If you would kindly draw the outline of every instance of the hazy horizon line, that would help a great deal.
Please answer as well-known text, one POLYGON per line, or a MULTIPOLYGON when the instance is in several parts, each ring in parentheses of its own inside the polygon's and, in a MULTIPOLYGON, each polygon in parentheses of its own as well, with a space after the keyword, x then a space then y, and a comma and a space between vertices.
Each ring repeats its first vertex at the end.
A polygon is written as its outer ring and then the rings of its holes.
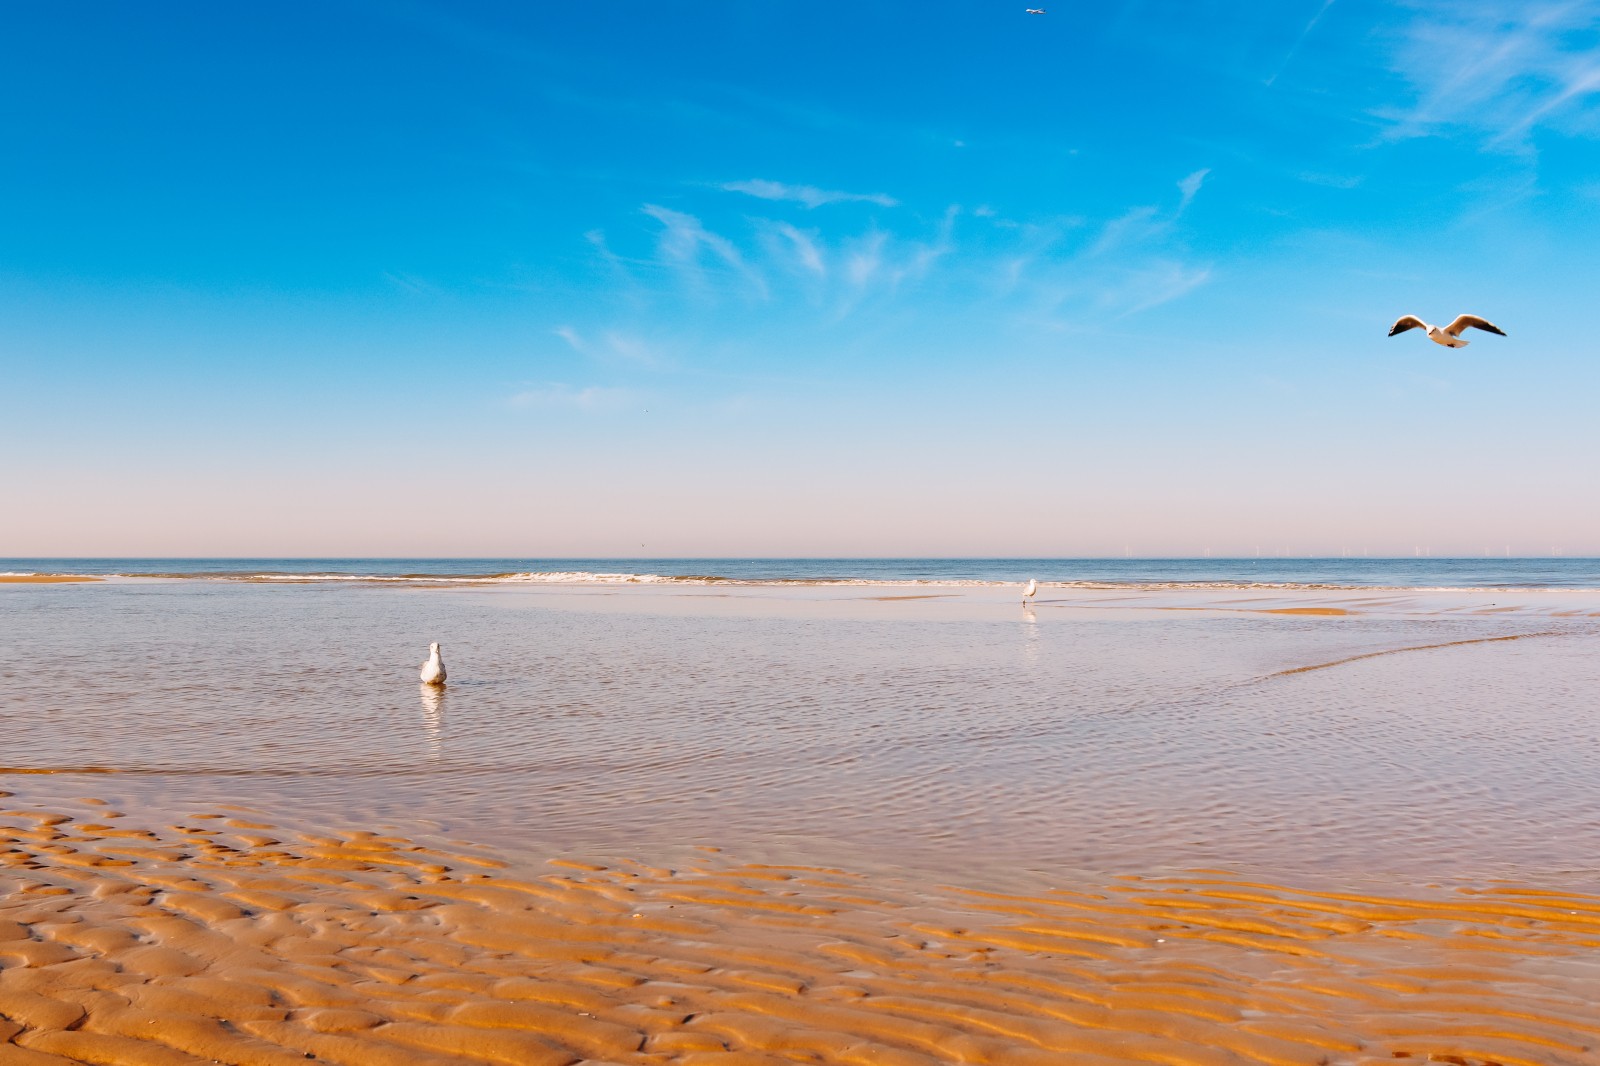
POLYGON ((199 561, 232 562, 272 560, 309 562, 365 560, 376 561, 498 561, 526 560, 547 561, 841 561, 891 560, 898 561, 1050 561, 1215 562, 1269 560, 1286 561, 1410 561, 1428 559, 1439 561, 1600 561, 1600 555, 1499 555, 1495 554, 1463 555, 1225 555, 910 555, 881 554, 843 555, 572 555, 283 555, 104 555, 60 556, 40 555, 0 556, 0 562, 199 561))

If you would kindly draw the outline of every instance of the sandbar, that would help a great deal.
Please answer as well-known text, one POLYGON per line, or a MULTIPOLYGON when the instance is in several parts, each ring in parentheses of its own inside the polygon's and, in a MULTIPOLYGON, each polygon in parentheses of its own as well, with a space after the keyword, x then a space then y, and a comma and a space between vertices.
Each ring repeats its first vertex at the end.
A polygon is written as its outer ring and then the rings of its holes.
POLYGON ((11 575, 0 575, 0 583, 13 584, 42 584, 98 582, 104 579, 95 576, 56 574, 13 574, 11 575))

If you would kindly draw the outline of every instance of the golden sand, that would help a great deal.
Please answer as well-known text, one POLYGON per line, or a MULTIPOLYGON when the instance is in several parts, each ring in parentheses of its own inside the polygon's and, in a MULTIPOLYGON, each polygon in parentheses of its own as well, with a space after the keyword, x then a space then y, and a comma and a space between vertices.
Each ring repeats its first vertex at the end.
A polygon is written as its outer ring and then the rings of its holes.
POLYGON ((672 867, 617 860, 551 859, 548 873, 518 877, 490 854, 436 850, 391 835, 299 833, 225 813, 196 815, 176 825, 143 825, 103 807, 81 814, 25 808, 0 812, 0 1064, 283 1065, 311 1060, 360 1066, 500 1063, 512 1066, 668 1062, 704 1066, 804 1063, 904 1066, 941 1062, 1097 1066, 1140 1061, 1172 1064, 1446 1062, 1473 1066, 1594 1062, 1600 1038, 1600 898, 1505 885, 1414 893, 1414 898, 1287 888, 1201 873, 1023 894, 924 885, 815 867, 741 864, 709 848, 672 867))
POLYGON ((0 575, 0 583, 8 583, 17 584, 26 583, 31 584, 96 582, 103 580, 102 578, 90 576, 74 575, 28 574, 30 575, 0 575))

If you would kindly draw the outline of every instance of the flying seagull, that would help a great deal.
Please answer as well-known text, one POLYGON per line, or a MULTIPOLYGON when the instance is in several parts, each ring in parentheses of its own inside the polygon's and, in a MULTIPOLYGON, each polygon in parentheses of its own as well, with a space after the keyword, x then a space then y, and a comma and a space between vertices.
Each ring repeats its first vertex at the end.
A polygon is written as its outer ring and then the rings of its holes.
POLYGON ((430 652, 428 660, 422 666, 420 672, 420 679, 423 684, 444 686, 446 680, 446 671, 441 656, 439 643, 435 642, 430 644, 430 652))
POLYGON ((1038 588, 1036 580, 1030 579, 1023 591, 1022 598, 1023 605, 1026 606, 1030 598, 1034 597, 1038 588))
POLYGON ((1025 12, 1032 15, 1041 15, 1046 14, 1046 9, 1027 8, 1025 12))
POLYGON ((1397 320, 1389 332, 1391 337, 1411 329, 1420 328, 1426 331, 1427 336, 1436 343, 1452 348, 1466 347, 1470 342, 1461 338, 1461 333, 1468 328, 1477 328, 1502 336, 1507 336, 1503 331, 1485 319, 1474 315, 1462 314, 1447 326, 1441 328, 1427 323, 1413 315, 1406 315, 1397 320))

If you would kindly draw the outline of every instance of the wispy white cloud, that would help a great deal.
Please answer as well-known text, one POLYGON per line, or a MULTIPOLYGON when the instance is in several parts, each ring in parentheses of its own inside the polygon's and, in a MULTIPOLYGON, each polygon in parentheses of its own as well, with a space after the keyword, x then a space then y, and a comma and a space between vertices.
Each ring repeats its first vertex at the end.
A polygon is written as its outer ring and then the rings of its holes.
POLYGON ((1209 266, 1193 266, 1179 261, 1157 260, 1129 273, 1114 286, 1101 294, 1099 300, 1102 306, 1122 308, 1118 317, 1128 317, 1178 299, 1207 282, 1213 272, 1209 266))
POLYGON ((1050 322, 1059 328, 1076 329, 1091 321, 1106 322, 1142 313, 1185 296, 1211 280, 1212 266, 1193 260, 1184 247, 1179 221, 1211 172, 1207 167, 1190 172, 1176 183, 1179 201, 1166 209, 1152 205, 1133 206, 1100 224, 1093 239, 1073 253, 1065 242, 1087 221, 1076 217, 1058 220, 1056 225, 1039 231, 1032 247, 1020 255, 1005 258, 998 264, 1004 290, 1026 299, 1032 293, 1032 320, 1050 322))
POLYGON ((1062 264, 1042 264, 1041 276, 1018 294, 1032 296, 1030 319, 1064 329, 1077 329, 1096 322, 1102 323, 1128 318, 1181 298, 1210 281, 1213 271, 1210 265, 1193 263, 1174 255, 1158 255, 1111 263, 1079 259, 1062 264))
POLYGON ((651 345, 636 337, 613 331, 608 331, 603 334, 603 339, 613 353, 627 361, 643 365, 656 366, 662 361, 651 345))
POLYGON ((700 219, 692 215, 652 204, 645 204, 641 210, 663 226, 658 238, 658 255, 663 262, 676 269, 697 287, 702 283, 706 252, 716 262, 742 279, 762 295, 766 295, 767 287, 762 275, 749 265, 732 241, 707 229, 700 219))
POLYGON ((797 202, 811 209, 827 204, 842 202, 864 202, 886 207, 898 207, 898 201, 884 194, 862 194, 822 189, 814 186, 788 184, 767 180, 753 179, 726 183, 720 187, 727 191, 736 192, 767 200, 797 202))
POLYGON ((584 233, 584 238, 595 250, 603 262, 615 272, 619 279, 629 283, 633 281, 631 274, 623 260, 612 251, 608 245, 604 231, 599 229, 593 229, 584 233))
POLYGON ((578 332, 569 326, 561 326, 552 331, 557 336, 566 341, 569 346, 579 353, 587 355, 588 351, 587 347, 578 332))
POLYGON ((1471 197, 1472 206, 1454 220, 1456 227, 1468 228, 1489 216, 1540 195, 1539 181, 1535 171, 1524 168, 1518 170, 1485 175, 1477 179, 1463 183, 1460 187, 1461 191, 1471 197))
POLYGON ((563 340, 576 352, 588 358, 607 363, 623 362, 648 367, 660 367, 665 361, 662 356, 653 346, 638 338, 615 330, 606 330, 592 336, 585 336, 570 326, 564 325, 552 330, 553 334, 563 340))
POLYGON ((413 295, 435 295, 440 292, 439 288, 426 280, 404 273, 389 271, 384 271, 383 275, 386 280, 399 289, 413 295))
POLYGON ((1332 6, 1335 0, 1323 0, 1304 27, 1273 74, 1266 79, 1265 84, 1269 89, 1286 70, 1317 24, 1332 6))
POLYGON ((1180 193, 1180 202, 1169 215, 1155 205, 1145 205, 1130 208, 1121 215, 1106 222, 1102 227, 1099 236, 1086 253, 1091 257, 1100 257, 1122 250, 1150 244, 1168 236, 1174 224, 1183 214, 1198 193, 1204 181, 1211 172, 1209 168, 1203 168, 1192 172, 1176 183, 1180 193))
POLYGON ((1170 223, 1158 217, 1158 208, 1151 206, 1138 206, 1130 209, 1120 216, 1105 223, 1098 238, 1088 251, 1090 257, 1101 256, 1128 246, 1140 243, 1165 232, 1170 223))
POLYGON ((1291 175, 1297 179, 1306 183, 1340 189, 1353 189, 1359 186, 1363 180, 1362 176, 1329 174, 1311 171, 1299 171, 1291 175))
POLYGON ((925 281, 939 260, 954 250, 954 224, 960 209, 953 205, 944 212, 930 237, 908 238, 875 228, 841 242, 841 252, 847 289, 840 293, 834 308, 834 318, 843 319, 863 304, 925 281))
POLYGON ((820 277, 826 277, 828 271, 821 252, 816 234, 804 232, 786 222, 777 222, 773 228, 787 240, 797 262, 803 269, 820 277))
POLYGON ((951 204, 944 212, 932 242, 918 244, 914 250, 910 262, 910 274, 920 275, 926 272, 936 261, 954 250, 953 234, 956 220, 960 213, 960 206, 951 204))
POLYGON ((873 231, 854 241, 852 250, 846 256, 846 275, 851 283, 859 288, 868 284, 876 278, 883 266, 883 249, 888 236, 880 231, 873 231))
MULTIPOLYGON (((1163 204, 1134 206, 1101 220, 1068 215, 1003 220, 991 209, 965 211, 953 204, 935 217, 911 209, 866 221, 846 215, 817 215, 815 226, 744 214, 703 214, 646 203, 642 212, 656 224, 653 254, 626 258, 642 294, 634 316, 706 314, 728 297, 758 291, 764 300, 761 314, 797 326, 809 320, 819 329, 835 330, 849 318, 878 329, 924 318, 930 310, 962 307, 1015 321, 1106 322, 1174 300, 1208 282, 1211 266, 1194 260, 1184 248, 1182 218, 1209 179, 1210 169, 1201 167, 1173 180, 1163 204)), ((576 352, 614 366, 630 360, 650 369, 683 369, 675 360, 663 364, 650 331, 626 336, 595 326, 564 326, 555 332, 576 352)), ((704 357, 705 342, 684 341, 704 357)), ((592 239, 603 258, 611 249, 592 239)))
POLYGON ((656 219, 664 228, 660 236, 660 248, 663 255, 673 260, 686 264, 699 262, 702 248, 708 249, 727 265, 738 270, 745 269, 744 261, 732 242, 707 230, 699 219, 691 215, 647 203, 642 209, 644 213, 656 219))
POLYGON ((631 406, 637 396, 630 390, 597 386, 579 387, 564 383, 546 383, 527 387, 511 395, 507 401, 510 406, 518 408, 549 410, 572 410, 587 414, 614 412, 631 406))
POLYGON ((1571 102, 1581 100, 1600 91, 1600 59, 1589 65, 1577 65, 1569 72, 1559 90, 1529 111, 1500 134, 1501 138, 1518 138, 1548 116, 1560 111, 1571 102))
POLYGON ((1391 122, 1391 137, 1425 136, 1452 130, 1474 130, 1486 135, 1486 147, 1525 151, 1529 133, 1542 125, 1591 136, 1600 134, 1600 116, 1593 105, 1600 92, 1600 57, 1593 48, 1594 35, 1600 31, 1600 6, 1590 0, 1506 4, 1488 0, 1429 0, 1416 6, 1390 58, 1397 72, 1410 83, 1416 96, 1409 106, 1379 112, 1391 122))
POLYGON ((1210 172, 1210 168, 1204 168, 1193 172, 1177 183, 1183 197, 1176 212, 1179 216, 1185 211, 1200 189, 1202 184, 1210 172))

